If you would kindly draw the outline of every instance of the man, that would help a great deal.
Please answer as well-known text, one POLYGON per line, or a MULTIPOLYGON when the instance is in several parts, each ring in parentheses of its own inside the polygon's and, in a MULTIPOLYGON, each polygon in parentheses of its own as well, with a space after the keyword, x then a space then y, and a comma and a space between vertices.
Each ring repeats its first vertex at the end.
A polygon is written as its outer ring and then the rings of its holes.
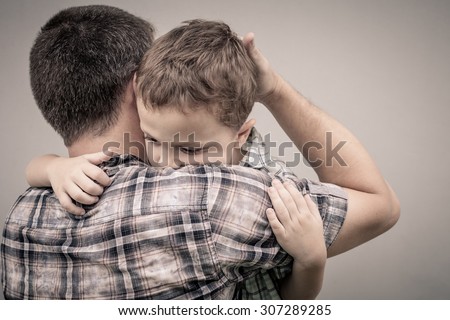
MULTIPOLYGON (((265 191, 271 180, 267 175, 250 169, 203 166, 161 171, 143 165, 139 148, 127 149, 124 142, 124 132, 129 140, 143 144, 131 80, 140 59, 152 41, 152 28, 145 22, 116 8, 101 6, 88 6, 64 10, 51 19, 43 28, 32 50, 30 68, 33 93, 44 116, 63 137, 71 157, 78 161, 85 161, 82 155, 101 150, 106 143, 119 142, 121 154, 103 165, 103 170, 112 178, 112 182, 96 205, 86 208, 86 213, 82 218, 68 215, 50 189, 30 189, 17 200, 6 223, 2 243, 2 278, 5 297, 19 299, 112 299, 231 298, 237 284, 264 271, 274 271, 281 279, 289 273, 291 259, 277 245, 269 228, 265 213, 270 201, 265 191)), ((255 47, 250 34, 244 41, 259 70, 259 96, 300 149, 309 141, 325 144, 325 132, 332 131, 336 141, 348 141, 340 154, 349 167, 321 165, 315 168, 321 181, 334 183, 342 187, 300 181, 296 185, 314 196, 322 210, 325 238, 330 239, 329 255, 341 253, 378 235, 390 228, 398 218, 399 207, 395 196, 364 149, 346 129, 305 100, 277 75, 255 47), (345 193, 349 197, 345 223, 341 230, 347 204, 345 193)), ((317 148, 307 155, 316 162, 327 157, 323 149, 317 148)), ((99 185, 108 184, 99 175, 99 185)))

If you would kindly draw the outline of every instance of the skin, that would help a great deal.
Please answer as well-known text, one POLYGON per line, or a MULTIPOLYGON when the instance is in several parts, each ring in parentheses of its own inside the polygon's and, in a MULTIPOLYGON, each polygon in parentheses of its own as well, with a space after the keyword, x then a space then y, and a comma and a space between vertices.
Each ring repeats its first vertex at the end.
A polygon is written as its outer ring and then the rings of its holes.
POLYGON ((176 168, 188 164, 238 164, 243 156, 240 151, 255 123, 255 120, 249 120, 244 123, 239 130, 225 126, 216 119, 213 114, 205 108, 183 108, 183 113, 174 106, 165 106, 160 109, 147 108, 138 98, 137 105, 140 121, 140 126, 144 134, 148 160, 152 166, 168 166, 176 168))

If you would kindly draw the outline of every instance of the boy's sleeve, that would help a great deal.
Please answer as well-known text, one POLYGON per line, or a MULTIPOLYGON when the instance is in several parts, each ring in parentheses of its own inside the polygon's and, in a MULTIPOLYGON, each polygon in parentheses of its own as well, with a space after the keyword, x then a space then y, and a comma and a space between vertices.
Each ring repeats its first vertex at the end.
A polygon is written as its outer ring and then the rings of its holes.
POLYGON ((327 248, 333 243, 342 227, 346 216, 348 205, 347 193, 339 186, 327 183, 323 183, 309 180, 310 179, 301 179, 297 184, 298 187, 304 194, 309 193, 313 201, 317 204, 323 223, 324 233, 324 237, 327 248))
MULTIPOLYGON (((333 243, 342 227, 347 211, 347 196, 345 192, 341 187, 331 184, 312 181, 308 179, 296 180, 295 181, 298 188, 303 194, 307 193, 310 194, 311 198, 318 206, 319 211, 322 218, 324 231, 324 238, 327 249, 333 243)), ((248 279, 240 284, 236 290, 235 299, 252 300, 258 300, 262 299, 267 300, 282 299, 279 295, 279 281, 288 275, 292 270, 292 264, 281 266, 277 266, 269 270, 262 270, 250 279, 248 279)))

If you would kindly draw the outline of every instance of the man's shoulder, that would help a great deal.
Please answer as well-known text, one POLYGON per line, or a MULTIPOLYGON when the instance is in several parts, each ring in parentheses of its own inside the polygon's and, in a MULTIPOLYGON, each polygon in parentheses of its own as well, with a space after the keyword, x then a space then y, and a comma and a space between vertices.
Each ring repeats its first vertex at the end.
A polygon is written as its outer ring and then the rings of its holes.
POLYGON ((58 202, 52 188, 48 187, 30 187, 25 190, 22 194, 18 196, 14 204, 12 205, 11 210, 12 211, 16 210, 18 207, 23 208, 31 208, 35 207, 39 203, 44 203, 51 206, 55 205, 58 202))
POLYGON ((102 168, 113 180, 112 186, 119 185, 126 187, 144 183, 148 187, 155 186, 161 188, 167 187, 172 188, 176 184, 181 188, 191 184, 194 188, 203 184, 202 189, 212 184, 226 184, 232 181, 239 186, 239 182, 245 183, 249 180, 256 180, 265 183, 271 179, 265 172, 261 172, 252 168, 235 165, 216 165, 212 164, 202 165, 187 165, 177 169, 171 168, 158 168, 147 165, 141 161, 128 157, 121 156, 116 158, 111 162, 106 163, 102 168))
POLYGON ((102 166, 103 170, 113 179, 111 185, 105 188, 104 193, 96 204, 84 207, 87 214, 82 218, 70 215, 62 206, 51 188, 30 188, 18 197, 11 209, 8 221, 20 224, 34 224, 33 220, 41 226, 48 225, 57 225, 62 227, 74 223, 74 219, 84 219, 86 223, 95 223, 95 220, 108 221, 115 218, 136 215, 178 211, 183 210, 210 210, 213 205, 219 201, 227 203, 226 198, 231 197, 240 199, 244 196, 254 199, 258 198, 260 202, 266 203, 265 189, 270 183, 271 178, 265 173, 251 168, 245 168, 238 166, 219 166, 211 165, 187 166, 177 169, 168 168, 160 169, 154 168, 134 159, 128 160, 122 156, 116 158, 102 166))
MULTIPOLYGON (((192 199, 194 193, 206 193, 211 190, 216 189, 220 190, 227 189, 237 191, 243 189, 247 189, 252 186, 263 189, 270 184, 271 178, 267 173, 250 168, 240 166, 212 165, 200 165, 196 166, 188 165, 177 169, 169 168, 159 169, 148 166, 135 166, 133 165, 120 168, 111 176, 113 183, 105 190, 113 192, 109 196, 119 193, 136 193, 148 196, 157 193, 159 197, 159 203, 162 203, 161 197, 165 194, 170 195, 176 193, 180 196, 181 194, 185 193, 192 199)), ((182 198, 178 198, 178 202, 183 202, 182 198)), ((186 204, 190 202, 185 199, 186 204)))
POLYGON ((44 224, 51 223, 57 227, 59 223, 67 214, 60 204, 52 189, 50 188, 40 188, 30 187, 19 196, 18 197, 12 206, 6 221, 5 227, 11 228, 12 225, 35 227, 37 221, 42 218, 42 214, 44 210, 49 213, 45 220, 39 220, 44 222, 44 224))

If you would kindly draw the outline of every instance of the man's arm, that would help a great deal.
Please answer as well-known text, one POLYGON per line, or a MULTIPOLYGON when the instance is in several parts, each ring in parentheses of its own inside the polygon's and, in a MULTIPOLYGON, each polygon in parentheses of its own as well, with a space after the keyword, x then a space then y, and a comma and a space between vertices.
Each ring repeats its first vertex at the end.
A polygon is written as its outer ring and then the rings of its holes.
POLYGON ((255 46, 253 34, 249 34, 244 38, 244 42, 250 55, 257 65, 259 72, 260 101, 269 109, 283 129, 313 167, 320 181, 335 184, 344 188, 348 195, 348 210, 345 222, 336 240, 327 252, 329 257, 346 251, 376 237, 389 229, 397 222, 400 212, 399 202, 395 194, 381 174, 375 163, 366 150, 353 134, 341 124, 323 111, 316 107, 292 87, 273 70, 268 62, 255 46), (332 159, 326 152, 336 147, 339 157, 339 162, 332 159), (331 148, 326 148, 327 143, 332 143, 331 148), (327 131, 332 133, 327 137, 327 131))

